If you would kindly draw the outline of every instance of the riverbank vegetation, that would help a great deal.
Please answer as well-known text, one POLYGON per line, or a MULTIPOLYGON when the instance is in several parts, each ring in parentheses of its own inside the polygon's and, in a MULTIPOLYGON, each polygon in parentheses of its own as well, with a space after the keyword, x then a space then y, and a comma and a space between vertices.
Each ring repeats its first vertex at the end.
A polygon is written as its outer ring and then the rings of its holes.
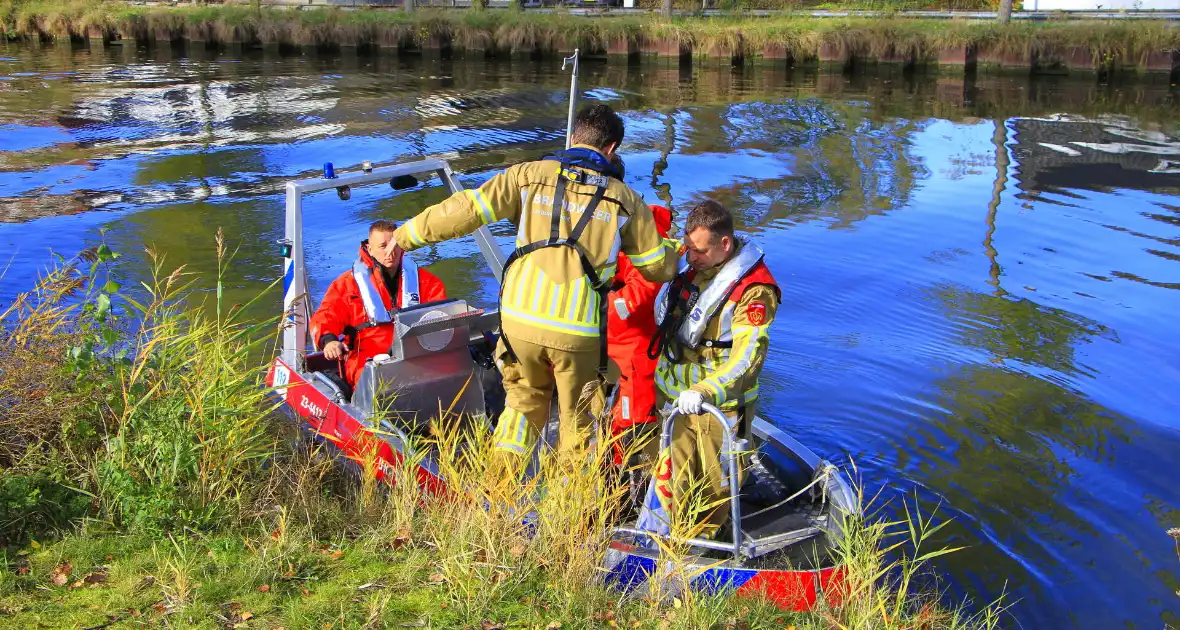
POLYGON ((668 21, 655 16, 589 18, 561 12, 543 14, 508 10, 419 10, 409 13, 394 10, 322 8, 303 10, 242 5, 152 7, 97 0, 0 0, 0 24, 9 38, 46 39, 119 38, 143 42, 190 41, 224 45, 308 46, 325 48, 372 47, 406 50, 445 48, 490 54, 566 52, 578 48, 590 54, 623 51, 653 50, 661 42, 684 45, 698 55, 757 58, 772 49, 800 61, 816 60, 827 51, 855 56, 895 56, 921 61, 934 60, 946 49, 969 48, 996 55, 1028 56, 1083 47, 1097 61, 1120 59, 1127 65, 1142 64, 1149 54, 1180 50, 1180 30, 1165 21, 1137 20, 1017 22, 1006 25, 986 21, 891 18, 815 18, 803 16, 743 17, 740 11, 726 17, 683 17, 668 21))
MULTIPOLYGON (((845 523, 850 536, 836 553, 849 570, 838 607, 822 603, 814 613, 784 612, 758 597, 683 593, 674 598, 626 598, 604 585, 599 566, 624 486, 595 463, 606 456, 544 456, 545 478, 572 480, 538 493, 528 484, 509 487, 488 481, 485 466, 489 434, 439 430, 418 446, 439 449, 442 474, 467 492, 438 496, 423 492, 413 482, 416 459, 385 470, 395 481, 392 489, 373 480, 371 457, 342 466, 281 419, 263 383, 264 367, 273 348, 277 321, 248 319, 249 304, 225 304, 220 280, 208 291, 198 291, 192 277, 154 254, 152 279, 135 287, 119 286, 118 254, 104 245, 58 263, 0 314, 0 625, 8 627, 106 627, 121 623, 212 628, 457 627, 480 628, 996 628, 1002 605, 999 601, 972 614, 946 605, 931 583, 927 561, 951 550, 931 547, 940 527, 928 516, 901 510, 908 518, 888 521, 880 512, 845 523), (504 506, 524 506, 540 516, 529 526, 504 506)), ((233 259, 218 235, 219 270, 233 259)), ((678 550, 668 549, 668 561, 676 568, 678 550)))

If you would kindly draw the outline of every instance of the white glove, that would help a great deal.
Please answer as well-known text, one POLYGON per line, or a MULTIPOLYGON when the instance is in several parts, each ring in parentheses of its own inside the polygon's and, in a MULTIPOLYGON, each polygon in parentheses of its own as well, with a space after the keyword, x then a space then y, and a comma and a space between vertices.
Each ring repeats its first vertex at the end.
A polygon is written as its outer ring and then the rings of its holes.
POLYGON ((700 392, 692 390, 685 390, 679 394, 677 401, 677 406, 679 411, 684 414, 699 414, 703 411, 704 395, 700 392))

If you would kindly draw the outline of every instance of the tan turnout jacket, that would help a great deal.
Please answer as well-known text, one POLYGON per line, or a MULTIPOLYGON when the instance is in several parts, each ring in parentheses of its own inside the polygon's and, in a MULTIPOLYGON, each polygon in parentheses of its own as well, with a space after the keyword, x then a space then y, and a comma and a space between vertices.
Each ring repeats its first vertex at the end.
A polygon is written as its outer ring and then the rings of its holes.
MULTIPOLYGON (((672 362, 662 354, 656 368, 656 386, 666 398, 675 400, 680 392, 691 389, 704 394, 707 401, 725 410, 737 409, 740 399, 750 406, 759 396, 758 380, 768 351, 768 332, 779 307, 780 299, 774 286, 766 284, 751 284, 736 301, 729 301, 711 317, 705 329, 704 339, 732 339, 732 348, 702 347, 694 349, 681 345, 681 362, 672 362), (751 313, 757 313, 757 321, 751 321, 751 313)), ((719 267, 696 273, 692 283, 703 290, 718 273, 719 267)), ((670 343, 678 343, 674 338, 670 343)))
MULTIPOLYGON (((513 263, 503 278, 502 331, 509 340, 520 339, 550 348, 569 351, 589 351, 599 349, 599 320, 602 308, 575 251, 567 247, 549 247, 529 253, 513 263)), ((516 247, 550 238, 553 197, 559 174, 559 161, 541 160, 512 166, 475 189, 462 191, 425 210, 402 225, 394 235, 399 246, 408 251, 471 233, 481 226, 506 218, 517 226, 516 247)), ((594 215, 578 241, 601 280, 613 279, 618 252, 624 253, 643 276, 654 282, 665 282, 675 277, 677 262, 675 241, 665 242, 658 233, 648 204, 630 187, 612 177, 594 215)), ((560 235, 566 237, 582 215, 597 186, 567 181, 560 235)))

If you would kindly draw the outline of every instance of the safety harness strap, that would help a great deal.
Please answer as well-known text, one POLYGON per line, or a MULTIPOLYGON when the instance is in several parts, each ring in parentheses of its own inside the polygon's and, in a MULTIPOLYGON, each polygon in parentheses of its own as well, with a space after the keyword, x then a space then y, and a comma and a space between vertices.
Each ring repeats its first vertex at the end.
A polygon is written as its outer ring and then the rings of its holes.
MULTIPOLYGON (((510 254, 504 265, 504 273, 517 260, 530 253, 549 247, 569 247, 577 253, 583 272, 589 280, 591 287, 599 296, 599 318, 600 358, 598 370, 601 375, 606 373, 607 363, 605 301, 609 285, 602 280, 578 241, 592 219, 605 195, 609 179, 603 175, 583 172, 569 169, 570 161, 568 157, 563 157, 558 168, 558 177, 554 193, 551 211, 550 234, 548 239, 534 242, 518 247, 510 254), (567 181, 584 184, 592 184, 596 186, 590 202, 586 205, 583 213, 566 238, 560 237, 560 225, 564 212, 567 181)), ((501 324, 501 339, 510 358, 514 361, 518 360, 501 324)), ((578 166, 585 168, 597 168, 580 160, 578 166)), ((500 286, 500 302, 503 302, 504 284, 500 286)))

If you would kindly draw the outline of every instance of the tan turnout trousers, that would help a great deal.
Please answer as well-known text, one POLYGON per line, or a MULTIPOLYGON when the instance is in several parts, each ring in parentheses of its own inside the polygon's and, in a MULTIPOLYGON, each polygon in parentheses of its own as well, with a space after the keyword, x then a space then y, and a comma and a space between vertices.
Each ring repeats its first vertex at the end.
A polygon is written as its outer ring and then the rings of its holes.
POLYGON ((523 455, 528 453, 548 422, 550 406, 556 386, 560 416, 560 450, 586 443, 591 429, 589 416, 578 409, 578 397, 586 384, 596 379, 599 356, 598 350, 579 352, 560 350, 513 338, 510 342, 518 360, 513 362, 501 340, 498 344, 496 354, 506 393, 505 409, 495 428, 495 445, 497 449, 523 455))

